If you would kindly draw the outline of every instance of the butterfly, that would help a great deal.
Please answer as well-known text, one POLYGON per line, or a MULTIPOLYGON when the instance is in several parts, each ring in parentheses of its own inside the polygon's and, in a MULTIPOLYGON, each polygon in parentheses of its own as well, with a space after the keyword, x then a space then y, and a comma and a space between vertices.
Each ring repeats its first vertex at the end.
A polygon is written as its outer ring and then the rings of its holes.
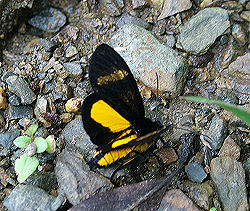
POLYGON ((142 98, 140 94, 135 80, 128 66, 124 60, 113 48, 106 44, 101 44, 96 49, 90 58, 89 63, 89 80, 94 92, 85 98, 82 107, 82 119, 84 128, 93 143, 99 147, 96 148, 97 152, 89 162, 90 168, 99 167, 106 167, 121 159, 125 164, 133 159, 137 154, 145 151, 154 144, 158 137, 170 127, 164 126, 145 117, 145 112, 142 98))

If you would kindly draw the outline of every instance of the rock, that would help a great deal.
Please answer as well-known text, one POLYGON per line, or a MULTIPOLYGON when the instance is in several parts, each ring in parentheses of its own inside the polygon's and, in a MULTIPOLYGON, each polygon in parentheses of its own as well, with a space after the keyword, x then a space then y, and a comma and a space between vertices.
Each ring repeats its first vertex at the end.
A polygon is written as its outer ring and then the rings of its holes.
POLYGON ((65 105, 66 109, 67 112, 72 113, 78 113, 80 111, 83 100, 82 98, 71 98, 71 99, 67 101, 65 105))
POLYGON ((202 165, 198 162, 193 162, 190 164, 185 166, 185 171, 189 179, 190 180, 197 183, 202 183, 202 182, 207 176, 207 175, 202 165))
POLYGON ((121 15, 122 11, 123 6, 124 8, 124 4, 123 0, 100 0, 99 2, 100 6, 101 9, 102 7, 102 11, 105 11, 103 12, 110 16, 117 16, 121 15))
POLYGON ((246 2, 248 3, 245 5, 246 10, 250 10, 250 2, 246 2))
POLYGON ((9 106, 9 111, 8 109, 9 116, 9 120, 13 120, 20 119, 25 117, 29 119, 32 119, 33 117, 33 108, 30 106, 9 106))
POLYGON ((64 113, 59 116, 61 117, 63 122, 66 123, 68 123, 72 121, 74 116, 74 114, 68 113, 64 113))
POLYGON ((216 95, 217 95, 219 99, 217 99, 223 101, 227 103, 236 104, 237 106, 238 102, 238 98, 236 96, 235 92, 231 90, 225 89, 218 89, 217 93, 216 91, 216 95))
POLYGON ((54 101, 59 100, 67 100, 72 97, 72 92, 71 87, 64 83, 58 82, 57 83, 52 85, 52 86, 56 85, 54 86, 56 87, 52 88, 53 93, 52 94, 52 98, 54 101))
POLYGON ((245 171, 246 177, 246 181, 248 185, 250 181, 250 158, 247 159, 247 160, 243 162, 243 167, 245 171))
POLYGON ((68 76, 73 77, 77 77, 81 75, 82 75, 83 71, 79 62, 72 62, 70 63, 64 63, 63 66, 64 67, 66 72, 67 72, 68 76))
POLYGON ((199 210, 194 204, 181 190, 178 189, 174 189, 167 192, 166 193, 163 198, 159 207, 158 211, 181 211, 185 210, 194 211, 199 211, 199 210))
POLYGON ((16 129, 15 130, 7 131, 9 132, 0 133, 0 155, 6 156, 13 145, 13 141, 20 135, 20 131, 16 129))
POLYGON ((145 21, 140 18, 136 17, 137 16, 132 16, 126 13, 125 13, 123 14, 122 14, 120 18, 117 20, 116 24, 118 27, 119 28, 127 24, 133 24, 146 29, 150 29, 151 27, 151 25, 145 21))
POLYGON ((237 12, 238 13, 242 11, 243 10, 243 6, 239 3, 241 2, 231 1, 226 1, 228 2, 224 2, 221 6, 223 8, 230 11, 230 10, 233 11, 237 12))
POLYGON ((8 105, 6 95, 4 90, 1 86, 0 89, 0 109, 5 109, 8 105))
POLYGON ((207 130, 207 135, 213 140, 209 140, 209 142, 213 150, 218 150, 222 146, 223 142, 227 136, 227 132, 228 133, 226 121, 218 115, 215 115, 212 120, 211 124, 208 131, 207 130))
POLYGON ((78 54, 78 51, 76 47, 71 45, 68 47, 67 48, 65 52, 65 56, 68 58, 72 57, 77 54, 78 54))
POLYGON ((211 162, 211 173, 210 171, 211 178, 215 184, 220 198, 223 210, 227 210, 244 211, 248 210, 248 204, 247 199, 245 179, 245 175, 244 170, 241 163, 231 158, 226 156, 214 158, 211 162))
POLYGON ((60 11, 54 8, 48 8, 44 10, 43 10, 37 15, 28 20, 28 23, 34 27, 35 27, 44 31, 51 32, 56 32, 60 30, 60 28, 64 26, 66 22, 66 16, 60 11))
POLYGON ((250 23, 250 11, 243 11, 240 15, 240 17, 250 23))
POLYGON ((57 45, 58 44, 54 41, 53 41, 46 39, 41 38, 40 41, 40 42, 42 46, 45 50, 47 52, 52 52, 56 49, 57 45))
POLYGON ((192 2, 191 4, 190 0, 165 0, 164 3, 162 11, 159 17, 158 16, 158 20, 160 20, 173 15, 186 10, 190 9, 192 6, 192 2))
POLYGON ((145 7, 149 5, 149 0, 132 0, 132 8, 135 9, 140 9, 145 7))
POLYGON ((27 105, 32 103, 36 98, 36 96, 33 91, 32 91, 27 83, 21 78, 15 75, 11 76, 9 76, 6 80, 7 83, 10 91, 17 95, 17 96, 21 98, 21 102, 23 105, 27 105))
POLYGON ((247 37, 243 29, 240 24, 234 24, 232 28, 232 35, 240 44, 245 45, 247 41, 247 37))
POLYGON ((227 11, 221 8, 213 7, 215 8, 206 8, 202 10, 195 15, 187 22, 182 26, 179 27, 180 33, 177 42, 176 47, 184 50, 193 54, 202 54, 206 53, 210 46, 214 43, 216 39, 226 31, 230 26, 229 18, 227 11), (209 36, 206 35, 209 34, 209 36))
POLYGON ((9 104, 13 106, 19 106, 21 104, 21 100, 17 95, 13 94, 10 96, 9 95, 8 101, 9 99, 9 104))
POLYGON ((246 53, 245 55, 237 57, 235 61, 231 63, 227 69, 223 71, 220 80, 217 81, 217 87, 222 89, 223 88, 229 89, 234 91, 236 95, 239 99, 239 104, 243 104, 250 103, 250 89, 249 82, 250 78, 249 74, 250 58, 250 53, 246 53))
POLYGON ((58 158, 55 170, 60 188, 61 193, 66 195, 67 198, 71 204, 76 205, 81 201, 98 192, 106 191, 112 188, 113 186, 109 180, 104 177, 97 174, 90 170, 86 162, 82 159, 81 155, 71 151, 64 150, 58 157, 58 158))
POLYGON ((142 28, 132 24, 122 26, 117 32, 111 39, 109 43, 112 47, 122 46, 121 48, 117 48, 118 53, 122 56, 127 63, 131 70, 134 76, 139 79, 147 86, 151 88, 156 90, 156 78, 155 73, 157 72, 159 76, 159 90, 162 92, 167 92, 171 95, 175 96, 179 94, 183 88, 188 71, 187 64, 184 58, 178 55, 178 53, 166 46, 162 44, 148 31, 142 28))
POLYGON ((31 175, 27 178, 23 184, 28 185, 32 185, 40 188, 46 191, 47 192, 51 192, 52 190, 56 190, 58 189, 58 185, 55 173, 50 171, 46 172, 42 171, 40 172, 36 172, 31 175))
POLYGON ((41 115, 42 114, 47 112, 48 102, 46 97, 44 96, 38 96, 38 98, 35 105, 34 112, 35 115, 37 119, 39 119, 41 115))
POLYGON ((89 161, 95 153, 96 152, 95 147, 96 149, 96 145, 95 145, 91 142, 89 137, 84 130, 82 121, 80 117, 78 117, 66 125, 62 132, 62 134, 67 145, 72 146, 72 144, 75 148, 79 149, 80 152, 84 153, 86 160, 89 161))
POLYGON ((207 181, 201 184, 194 183, 189 181, 184 181, 179 187, 186 195, 200 207, 205 210, 210 210, 210 209, 212 205, 213 194, 214 194, 213 188, 210 184, 210 181, 207 181))
POLYGON ((0 128, 3 128, 5 124, 5 120, 3 116, 0 114, 0 128))
POLYGON ((161 148, 156 154, 165 165, 168 165, 178 160, 178 156, 173 148, 161 148))
POLYGON ((52 196, 48 194, 43 190, 37 187, 30 185, 17 185, 11 193, 4 201, 4 206, 8 208, 8 210, 12 211, 25 210, 30 211, 34 210, 47 211, 54 211, 58 209, 61 206, 65 199, 60 195, 57 197, 52 196))
POLYGON ((222 156, 227 156, 232 158, 233 159, 238 160, 240 157, 240 150, 241 152, 240 146, 237 145, 232 138, 233 137, 228 136, 225 140, 219 152, 219 156, 221 157, 222 156))
POLYGON ((175 37, 172 35, 165 35, 163 38, 164 43, 171 48, 173 48, 176 42, 175 37))
POLYGON ((79 31, 79 28, 75 26, 67 25, 66 27, 66 31, 69 38, 75 41, 77 39, 79 31))

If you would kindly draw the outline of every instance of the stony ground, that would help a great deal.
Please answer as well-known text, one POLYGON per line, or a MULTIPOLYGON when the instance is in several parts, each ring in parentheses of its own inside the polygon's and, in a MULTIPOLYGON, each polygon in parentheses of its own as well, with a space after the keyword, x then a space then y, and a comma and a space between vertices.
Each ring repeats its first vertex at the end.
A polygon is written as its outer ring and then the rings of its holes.
MULTIPOLYGON (((187 102, 179 97, 183 95, 196 95, 236 104, 249 109, 250 95, 250 63, 249 44, 250 2, 246 0, 233 1, 201 0, 166 0, 158 1, 142 0, 60 1, 55 0, 31 1, 0 1, 1 14, 0 25, 1 51, 0 74, 0 210, 56 210, 60 208, 64 210, 76 205, 90 196, 127 184, 133 184, 145 180, 158 179, 174 171, 180 152, 181 144, 179 138, 185 131, 174 129, 163 135, 162 140, 157 142, 155 147, 136 162, 117 170, 117 166, 99 170, 95 172, 91 171, 86 163, 96 151, 85 132, 81 120, 81 105, 85 97, 92 92, 88 79, 88 61, 95 48, 102 43, 107 43, 116 49, 125 60, 136 78, 143 98, 147 116, 153 120, 158 103, 158 119, 164 124, 171 124, 206 134, 212 138, 211 149, 206 148, 202 140, 198 151, 191 159, 181 174, 174 178, 169 186, 139 206, 139 209, 179 210, 210 210, 213 206, 218 210, 248 210, 247 193, 249 178, 249 126, 230 113, 216 106, 187 102), (27 119, 40 123, 36 136, 55 135, 56 150, 53 154, 45 153, 38 155, 39 163, 37 171, 22 184, 18 184, 13 162, 24 152, 13 145, 15 138, 23 134, 27 119), (156 84, 155 71, 159 76, 160 101, 156 102, 156 84)), ((133 206, 138 210, 138 205, 133 206)))

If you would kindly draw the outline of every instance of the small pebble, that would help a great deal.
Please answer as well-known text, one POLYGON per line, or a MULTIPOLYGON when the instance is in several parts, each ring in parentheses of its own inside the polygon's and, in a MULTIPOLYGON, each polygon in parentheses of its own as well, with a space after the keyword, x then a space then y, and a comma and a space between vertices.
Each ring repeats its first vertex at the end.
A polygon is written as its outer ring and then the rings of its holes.
POLYGON ((78 53, 78 51, 75 46, 70 45, 66 50, 65 55, 68 59, 69 58, 72 57, 78 53))
POLYGON ((4 90, 1 86, 0 89, 0 109, 5 109, 8 105, 6 95, 4 90))
POLYGON ((234 24, 232 28, 232 35, 237 41, 243 45, 245 45, 247 41, 247 38, 245 33, 241 25, 239 24, 234 24))
POLYGON ((243 11, 240 15, 240 17, 250 23, 250 11, 243 11))
POLYGON ((70 113, 75 113, 79 112, 80 109, 83 101, 83 99, 79 98, 73 98, 71 99, 70 99, 66 102, 65 107, 66 107, 66 111, 70 113))
POLYGON ((200 183, 204 182, 203 181, 207 176, 207 174, 204 169, 202 165, 198 162, 194 162, 186 166, 185 167, 185 172, 186 172, 189 179, 190 180, 194 182, 200 183))
POLYGON ((173 148, 162 148, 156 153, 158 154, 156 154, 165 165, 168 165, 178 160, 178 156, 173 148))

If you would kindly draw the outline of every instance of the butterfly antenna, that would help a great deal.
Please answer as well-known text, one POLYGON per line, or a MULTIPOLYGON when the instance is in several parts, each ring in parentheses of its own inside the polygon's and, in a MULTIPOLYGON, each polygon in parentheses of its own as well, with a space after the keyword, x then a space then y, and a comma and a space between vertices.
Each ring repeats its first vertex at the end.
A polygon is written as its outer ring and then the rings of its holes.
POLYGON ((182 128, 172 125, 170 126, 173 128, 178 129, 193 133, 194 134, 196 134, 204 137, 208 139, 209 140, 205 140, 208 142, 210 148, 211 148, 211 144, 213 141, 214 140, 207 135, 194 131, 187 129, 182 128))
POLYGON ((158 110, 159 96, 159 83, 157 71, 156 73, 155 71, 156 77, 157 88, 156 93, 156 110, 155 117, 155 121, 157 121, 158 110))

